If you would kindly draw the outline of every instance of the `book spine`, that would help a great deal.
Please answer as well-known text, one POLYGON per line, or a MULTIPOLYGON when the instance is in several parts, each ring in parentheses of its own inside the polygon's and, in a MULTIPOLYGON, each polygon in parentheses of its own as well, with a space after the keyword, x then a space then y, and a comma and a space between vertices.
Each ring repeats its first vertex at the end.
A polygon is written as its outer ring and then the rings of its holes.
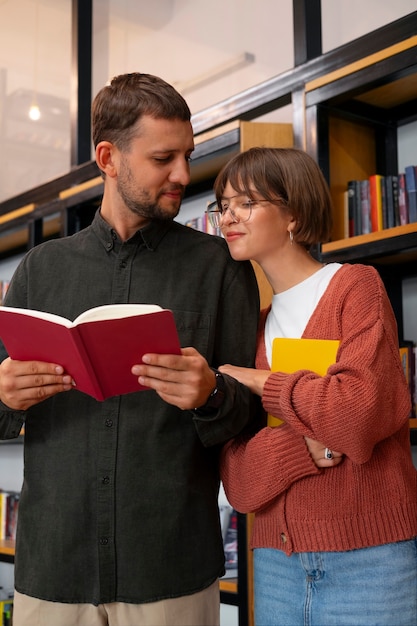
POLYGON ((406 189, 408 200, 408 217, 409 223, 417 222, 417 166, 410 165, 405 167, 405 179, 406 189))
POLYGON ((371 224, 372 232, 383 230, 383 220, 382 197, 381 186, 382 176, 377 174, 369 176, 370 211, 371 217, 371 224))
POLYGON ((369 189, 369 180, 368 179, 360 181, 361 210, 362 222, 362 233, 367 234, 371 232, 370 208, 369 189))
POLYGON ((356 201, 355 181, 351 180, 353 181, 348 181, 347 186, 348 210, 348 236, 353 237, 355 233, 355 221, 354 219, 356 211, 355 203, 356 201))
POLYGON ((393 226, 400 226, 399 205, 399 199, 398 194, 399 196, 398 183, 398 175, 391 175, 392 196, 393 208, 394 218, 394 222, 393 226))
POLYGON ((404 225, 409 223, 408 216, 408 201, 406 189, 405 177, 405 173, 400 173, 398 176, 398 206, 400 222, 400 225, 404 225))
POLYGON ((226 570, 231 569, 237 569, 238 565, 238 525, 237 512, 233 509, 230 515, 228 525, 224 542, 225 564, 226 570))
POLYGON ((394 199, 393 195, 394 191, 393 186, 393 176, 387 175, 384 180, 384 187, 386 206, 386 228, 392 228, 395 224, 395 220, 394 199))

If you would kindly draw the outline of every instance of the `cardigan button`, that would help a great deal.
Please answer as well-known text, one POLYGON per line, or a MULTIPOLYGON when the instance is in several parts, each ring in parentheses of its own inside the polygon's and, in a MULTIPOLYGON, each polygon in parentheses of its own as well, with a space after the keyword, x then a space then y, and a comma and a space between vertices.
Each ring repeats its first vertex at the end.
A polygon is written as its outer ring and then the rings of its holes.
POLYGON ((280 538, 281 536, 281 540, 284 544, 285 543, 287 542, 287 538, 285 533, 281 533, 280 538))

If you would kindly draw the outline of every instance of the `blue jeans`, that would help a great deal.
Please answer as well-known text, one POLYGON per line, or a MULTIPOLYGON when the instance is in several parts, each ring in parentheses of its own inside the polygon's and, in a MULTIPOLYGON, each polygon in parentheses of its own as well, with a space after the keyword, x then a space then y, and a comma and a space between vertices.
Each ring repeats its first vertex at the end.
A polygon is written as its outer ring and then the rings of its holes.
POLYGON ((342 552, 321 552, 294 554, 289 557, 279 550, 261 548, 254 550, 254 584, 255 626, 417 626, 417 539, 374 547, 342 552))

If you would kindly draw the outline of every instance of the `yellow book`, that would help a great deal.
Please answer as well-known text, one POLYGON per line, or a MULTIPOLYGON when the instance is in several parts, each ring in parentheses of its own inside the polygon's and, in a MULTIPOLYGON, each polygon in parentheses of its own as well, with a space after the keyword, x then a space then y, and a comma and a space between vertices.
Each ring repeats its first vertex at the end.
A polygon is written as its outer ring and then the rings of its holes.
MULTIPOLYGON (((301 370, 310 370, 322 376, 326 374, 328 367, 336 361, 336 356, 340 341, 334 340, 293 338, 276 338, 273 340, 272 353, 272 372, 278 371, 286 373, 291 373, 301 370)), ((284 421, 269 414, 267 424, 271 427, 280 426, 284 421)))

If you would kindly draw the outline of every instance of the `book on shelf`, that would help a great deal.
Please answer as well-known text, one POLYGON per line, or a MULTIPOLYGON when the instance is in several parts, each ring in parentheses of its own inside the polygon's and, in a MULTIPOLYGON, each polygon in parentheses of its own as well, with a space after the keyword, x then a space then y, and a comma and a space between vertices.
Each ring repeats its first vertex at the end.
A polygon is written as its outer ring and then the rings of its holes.
POLYGON ((220 229, 212 226, 209 221, 206 213, 204 213, 197 217, 189 219, 185 222, 185 225, 199 231, 207 233, 213 235, 220 235, 220 229))
POLYGON ((10 598, 0 600, 0 626, 12 626, 13 604, 13 597, 8 597, 10 598))
POLYGON ((349 218, 349 203, 348 192, 346 188, 343 193, 343 238, 348 238, 352 235, 350 233, 349 218))
POLYGON ((16 540, 16 532, 18 513, 18 508, 20 497, 20 493, 15 491, 6 491, 0 490, 0 540, 16 540))
POLYGON ((60 316, 44 312, 0 306, 0 335, 11 358, 23 361, 37 360, 62 365, 66 373, 72 377, 75 389, 85 393, 100 401, 112 396, 120 395, 146 389, 131 372, 131 367, 141 362, 144 353, 180 354, 181 350, 173 313, 157 305, 139 304, 114 304, 95 307, 81 314, 73 322, 60 316))
POLYGON ((237 576, 238 558, 238 518, 236 510, 232 509, 229 516, 224 542, 225 563, 226 575, 232 571, 233 575, 237 576))
POLYGON ((361 234, 362 230, 361 200, 360 180, 351 180, 347 182, 348 202, 348 212, 349 234, 350 237, 361 234))
POLYGON ((219 513, 221 529, 222 533, 223 543, 224 543, 226 536, 229 523, 230 516, 233 510, 230 504, 219 504, 219 513))
POLYGON ((398 175, 387 175, 384 179, 384 186, 386 210, 386 228, 391 228, 400 225, 400 221, 398 203, 398 175))
POLYGON ((398 208, 400 220, 400 225, 404 225, 409 223, 408 212, 408 198, 406 188, 405 173, 398 173, 398 208))
POLYGON ((2 305, 9 286, 10 281, 8 280, 1 280, 0 283, 0 305, 2 305))
POLYGON ((374 174, 369 177, 369 189, 370 205, 371 227, 372 232, 383 230, 384 226, 383 217, 382 190, 383 179, 382 175, 374 174))
POLYGON ((405 182, 408 201, 408 222, 411 223, 417 222, 417 166, 413 165, 405 166, 405 182))
MULTIPOLYGON (((273 341, 271 371, 274 372, 278 371, 286 373, 292 373, 301 370, 310 370, 321 376, 325 375, 329 366, 336 362, 336 356, 340 341, 338 340, 294 338, 275 338, 273 341)), ((267 422, 268 426, 273 427, 280 426, 283 422, 281 419, 269 414, 267 422)))
POLYGON ((361 213, 361 234, 367 234, 371 232, 370 208, 369 187, 369 180, 365 179, 360 181, 360 191, 361 213))

